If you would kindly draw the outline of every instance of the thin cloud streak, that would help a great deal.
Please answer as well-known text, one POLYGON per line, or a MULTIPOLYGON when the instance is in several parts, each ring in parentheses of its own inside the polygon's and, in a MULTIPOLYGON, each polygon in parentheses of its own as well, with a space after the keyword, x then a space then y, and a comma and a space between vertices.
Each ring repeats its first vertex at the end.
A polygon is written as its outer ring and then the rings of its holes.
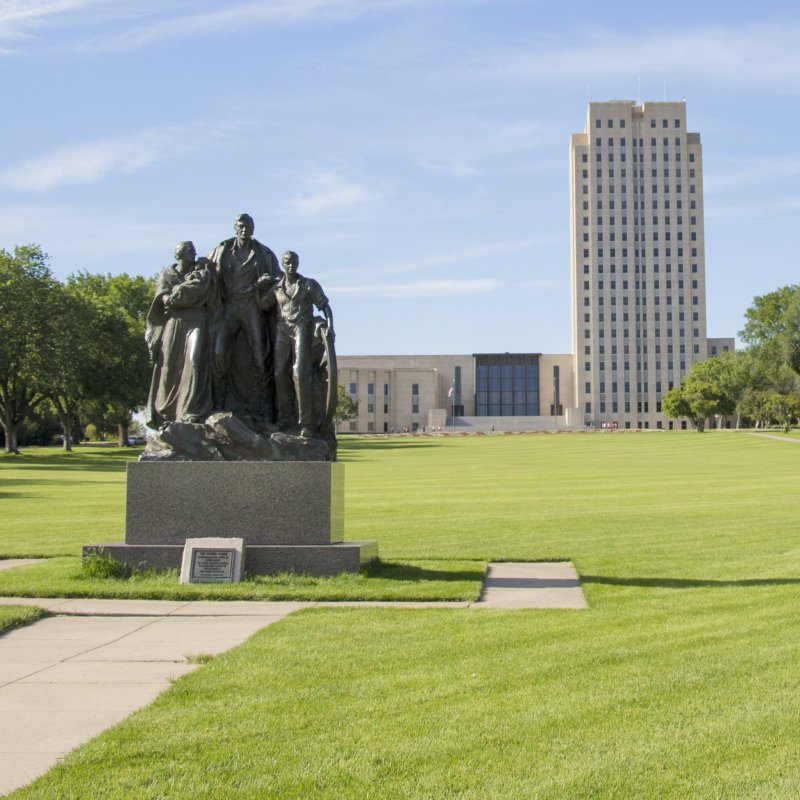
POLYGON ((768 220, 774 222, 786 219, 786 212, 795 212, 800 211, 800 196, 787 196, 775 198, 764 202, 753 201, 736 204, 706 206, 705 221, 721 224, 734 223, 738 225, 744 220, 751 223, 757 220, 768 220))
POLYGON ((785 180, 793 180, 800 172, 800 160, 790 155, 781 157, 776 155, 768 158, 749 158, 745 160, 719 161, 715 162, 713 171, 706 165, 704 181, 704 190, 707 195, 713 192, 728 192, 733 189, 739 189, 743 187, 785 180))
MULTIPOLYGON (((421 258, 411 258, 403 262, 372 266, 369 272, 383 276, 401 275, 424 270, 429 270, 455 264, 462 265, 488 260, 534 249, 538 246, 549 243, 542 240, 525 239, 493 242, 461 248, 421 258)), ((363 268, 336 269, 336 275, 352 274, 363 274, 363 268)))
POLYGON ((416 259, 394 267, 389 267, 381 270, 381 274, 387 275, 405 273, 456 264, 463 264, 484 261, 488 264, 489 260, 534 249, 540 243, 533 239, 492 242, 458 249, 425 258, 416 259))
POLYGON ((338 210, 342 208, 360 204, 372 199, 370 190, 363 184, 351 183, 334 173, 327 172, 308 178, 309 189, 307 193, 299 195, 287 201, 287 205, 294 211, 303 215, 311 215, 338 210))
POLYGON ((47 192, 65 185, 88 184, 101 180, 111 174, 133 174, 159 161, 193 154, 217 144, 240 126, 235 123, 226 123, 215 126, 205 123, 203 137, 196 136, 197 125, 177 125, 152 128, 132 134, 59 147, 41 156, 7 167, 0 172, 0 186, 17 191, 47 192))
POLYGON ((50 23, 60 16, 62 17, 70 12, 84 11, 88 6, 97 5, 97 0, 6 0, 0 3, 0 40, 24 38, 29 30, 41 27, 50 23))
POLYGON ((407 299, 427 297, 437 297, 490 292, 503 288, 504 283, 492 278, 461 280, 423 280, 407 283, 368 284, 360 286, 338 286, 329 287, 329 294, 347 295, 359 299, 407 299))
POLYGON ((700 80, 726 85, 755 87, 763 85, 797 91, 800 79, 800 61, 797 57, 797 43, 800 38, 800 25, 757 24, 742 28, 716 26, 687 32, 645 35, 634 33, 624 36, 607 29, 594 30, 576 45, 573 37, 569 45, 557 46, 531 41, 515 52, 507 51, 487 58, 474 56, 471 72, 487 78, 531 82, 549 82, 597 81, 625 78, 632 82, 639 76, 668 77, 673 84, 678 79, 700 80))
POLYGON ((372 14, 410 6, 439 4, 447 0, 257 0, 253 2, 240 3, 222 10, 171 18, 129 30, 119 34, 91 40, 81 44, 80 49, 100 50, 139 49, 160 41, 208 36, 234 32, 250 27, 297 24, 310 20, 317 22, 321 20, 332 21, 348 20, 367 14, 372 14))

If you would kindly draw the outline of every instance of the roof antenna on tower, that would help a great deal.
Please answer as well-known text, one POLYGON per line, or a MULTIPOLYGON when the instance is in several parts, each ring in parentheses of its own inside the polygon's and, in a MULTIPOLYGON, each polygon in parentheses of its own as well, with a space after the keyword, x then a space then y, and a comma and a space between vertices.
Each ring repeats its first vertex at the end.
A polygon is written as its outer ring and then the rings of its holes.
POLYGON ((637 105, 641 105, 641 78, 639 75, 637 85, 637 90, 636 103, 637 105))

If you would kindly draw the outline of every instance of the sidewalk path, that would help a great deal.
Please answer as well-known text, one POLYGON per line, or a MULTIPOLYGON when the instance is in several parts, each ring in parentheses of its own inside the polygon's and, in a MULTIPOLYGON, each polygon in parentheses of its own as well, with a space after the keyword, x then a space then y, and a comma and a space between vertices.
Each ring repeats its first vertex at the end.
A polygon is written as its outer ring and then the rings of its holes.
POLYGON ((53 616, 0 636, 0 796, 31 782, 73 749, 152 701, 175 679, 197 667, 186 661, 187 656, 220 653, 243 642, 258 630, 281 619, 304 603, 258 603, 259 609, 237 609, 238 603, 193 604, 156 601, 91 601, 92 610, 87 610, 87 601, 15 599, 16 603, 43 606, 59 614, 86 614, 90 616, 53 616))
POLYGON ((354 606, 365 607, 512 609, 556 608, 579 609, 587 608, 574 567, 569 562, 530 564, 490 564, 479 602, 399 602, 377 601, 345 602, 188 601, 0 597, 0 604, 34 605, 48 610, 52 616, 0 636, 0 796, 31 782, 70 751, 152 701, 175 679, 197 667, 186 657, 218 654, 243 642, 254 633, 301 608, 354 606))
POLYGON ((536 563, 491 563, 488 568, 481 597, 473 606, 477 608, 530 609, 556 608, 569 609, 584 609, 588 607, 580 586, 580 581, 573 565, 569 562, 540 562, 536 563))
POLYGON ((777 434, 773 434, 762 432, 752 432, 748 435, 759 437, 757 438, 769 439, 786 442, 796 443, 800 444, 800 439, 793 437, 777 434))

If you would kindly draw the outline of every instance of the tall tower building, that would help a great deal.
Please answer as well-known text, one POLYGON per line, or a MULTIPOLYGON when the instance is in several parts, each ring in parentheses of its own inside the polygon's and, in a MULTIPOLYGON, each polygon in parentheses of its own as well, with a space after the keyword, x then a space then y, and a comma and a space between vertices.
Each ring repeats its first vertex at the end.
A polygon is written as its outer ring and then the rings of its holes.
POLYGON ((678 386, 695 361, 707 358, 702 163, 700 134, 687 132, 685 102, 590 102, 585 131, 571 136, 570 166, 572 314, 575 397, 585 424, 617 423, 620 428, 669 428, 674 424, 662 412, 662 396, 673 386, 678 386))

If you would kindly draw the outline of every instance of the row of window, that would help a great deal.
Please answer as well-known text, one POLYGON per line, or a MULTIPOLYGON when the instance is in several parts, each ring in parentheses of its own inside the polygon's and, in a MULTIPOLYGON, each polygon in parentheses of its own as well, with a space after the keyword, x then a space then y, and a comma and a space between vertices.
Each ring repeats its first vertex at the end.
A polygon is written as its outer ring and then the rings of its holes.
MULTIPOLYGON (((631 337, 630 332, 630 328, 621 328, 618 337, 618 330, 616 326, 612 326, 610 339, 615 339, 619 338, 628 341, 631 337)), ((642 335, 642 328, 636 328, 634 332, 636 339, 647 339, 647 334, 646 330, 642 335)), ((598 339, 606 339, 606 328, 600 327, 597 332, 598 339)), ((583 333, 583 339, 592 339, 591 330, 588 328, 584 328, 583 333)), ((672 328, 667 328, 667 339, 672 339, 672 328)), ((681 330, 681 339, 686 338, 681 330)))
MULTIPOLYGON (((636 160, 636 155, 644 148, 643 139, 639 137, 638 142, 639 151, 636 150, 637 146, 637 140, 635 137, 632 141, 634 152, 634 160, 636 160)), ((681 148, 681 137, 675 137, 674 142, 674 148, 681 148)), ((621 137, 618 141, 620 149, 626 148, 626 139, 621 137)), ((607 140, 607 147, 613 149, 616 141, 610 137, 607 140)), ((602 138, 598 136, 595 140, 595 147, 602 148, 602 138)), ((657 142, 656 137, 652 137, 650 141, 650 148, 657 148, 657 142)), ((669 147, 669 138, 664 136, 662 145, 665 149, 669 147)), ((588 163, 588 153, 584 152, 582 154, 582 163, 588 163)), ((691 152, 689 156, 691 162, 695 162, 695 153, 691 152)), ((595 158, 599 160, 601 153, 596 148, 595 152, 595 158)), ((609 150, 609 157, 614 154, 609 150)), ((676 152, 676 157, 681 154, 676 152)))
MULTIPOLYGON (((609 167, 606 171, 608 179, 615 179, 615 174, 614 167, 609 167)), ((623 166, 620 170, 620 178, 624 179, 628 177, 627 169, 623 166)), ((603 172, 602 168, 596 168, 596 179, 603 179, 603 172)), ((678 178, 682 178, 682 171, 680 167, 676 167, 674 177, 678 178)), ((638 178, 643 181, 645 177, 645 172, 643 168, 639 168, 638 178)), ((651 168, 651 178, 658 178, 658 173, 657 168, 651 168)), ((668 179, 670 176, 669 168, 663 168, 663 177, 668 179)), ((589 171, 585 169, 582 172, 582 179, 589 179, 589 171)), ((695 178, 695 170, 690 168, 689 175, 691 179, 695 178)), ((630 177, 637 178, 637 171, 635 167, 630 177)))
MULTIPOLYGON (((657 215, 653 215, 652 220, 652 226, 656 227, 660 224, 667 226, 671 226, 671 216, 665 215, 661 221, 657 215)), ((646 219, 644 215, 639 216, 635 214, 633 218, 633 225, 637 225, 643 227, 646 225, 646 219)), ((616 225, 616 217, 611 216, 607 218, 608 225, 612 227, 616 225)), ((628 223, 628 217, 624 214, 621 218, 621 223, 622 227, 627 227, 628 223)), ((676 220, 676 226, 683 226, 683 215, 677 215, 676 220)), ((697 217, 694 215, 690 215, 690 226, 697 226, 697 217)), ((597 216, 597 227, 604 227, 604 218, 601 216, 597 216)), ((590 218, 584 215, 582 222, 584 226, 590 225, 590 218)))
MULTIPOLYGON (((626 126, 626 121, 624 118, 618 120, 618 127, 624 129, 626 126)), ((614 119, 608 118, 606 122, 608 128, 614 128, 614 119)), ((595 128, 602 128, 602 120, 598 117, 595 121, 595 128)), ((668 128, 669 126, 668 119, 662 117, 662 128, 668 128)), ((679 118, 675 118, 673 126, 675 128, 680 128, 681 122, 679 118)), ((650 118, 650 127, 653 128, 657 127, 656 120, 655 118, 650 118)))
MULTIPOLYGON (((646 257, 647 253, 644 248, 634 248, 634 256, 637 258, 646 257)), ((664 247, 664 257, 668 258, 672 257, 672 247, 664 247)), ((652 251, 652 255, 655 259, 660 257, 660 247, 654 247, 652 251)), ((597 250, 597 258, 601 259, 604 258, 604 249, 600 246, 597 250)), ((691 258, 697 258, 699 250, 695 247, 691 247, 691 258)), ((609 248, 609 258, 616 258, 616 248, 609 248)), ((588 248, 583 248, 583 258, 587 259, 591 256, 588 248)), ((628 247, 623 247, 621 255, 622 258, 628 258, 628 247)), ((684 256, 683 247, 677 247, 677 257, 680 258, 684 256)))
MULTIPOLYGON (((370 381, 367 385, 367 413, 371 414, 374 413, 375 407, 374 397, 375 393, 375 384, 370 381)), ((414 383, 412 387, 411 397, 412 401, 412 413, 419 413, 419 384, 414 383)), ((383 414, 389 414, 389 383, 383 383, 383 394, 384 398, 383 407, 383 414)), ((358 387, 356 382, 349 382, 348 393, 352 402, 357 402, 358 398, 358 387)))
MULTIPOLYGON (((622 373, 631 373, 631 363, 635 364, 637 372, 649 373, 649 361, 635 362, 625 361, 621 363, 623 367, 622 373)), ((601 361, 599 365, 599 372, 604 372, 608 371, 614 373, 618 372, 618 361, 611 361, 609 370, 605 370, 606 363, 601 361)), ((660 373, 663 368, 662 366, 663 362, 659 360, 654 362, 655 366, 655 372, 660 373)), ((668 359, 666 363, 668 372, 674 370, 674 360, 668 359)), ((591 366, 590 362, 584 362, 584 372, 591 372, 591 366)), ((699 345, 693 345, 693 351, 695 355, 699 355, 699 345)), ((685 349, 682 345, 681 350, 681 355, 685 355, 685 349)), ((685 365, 685 360, 679 362, 685 365)), ((590 393, 588 388, 585 393, 590 393)), ((601 392, 605 390, 601 389, 601 392)))
MULTIPOLYGON (((635 274, 647 275, 647 264, 635 264, 635 274)), ((611 275, 616 275, 617 271, 617 264, 609 264, 608 270, 611 275)), ((603 275, 605 268, 603 264, 597 264, 597 276, 603 275)), ((672 264, 664 264, 664 272, 668 274, 672 274, 672 264)), ((587 275, 592 271, 588 264, 583 264, 583 274, 587 275)), ((628 264, 622 263, 622 275, 628 275, 628 264)), ((658 264, 653 264, 653 274, 658 275, 661 269, 658 264)), ((696 264, 692 264, 692 274, 699 274, 700 269, 696 264)), ((678 263, 678 274, 683 275, 683 263, 678 263)), ((589 281, 584 279, 583 287, 587 292, 589 289, 589 281)), ((598 278, 598 289, 602 289, 604 284, 602 278, 598 278)), ((611 289, 617 289, 617 283, 612 277, 611 282, 611 289)), ((671 288, 671 282, 667 278, 667 289, 671 288)), ((682 279, 678 281, 679 288, 683 287, 682 279)), ((636 289, 640 288, 637 280, 636 289)), ((628 289, 627 284, 621 288, 628 289)), ((698 282, 693 280, 692 285, 698 282)), ((658 279, 654 282, 658 285, 658 279)))
MULTIPOLYGON (((648 355, 648 344, 645 342, 636 346, 636 355, 643 354, 648 355)), ((598 354, 601 356, 606 356, 605 345, 599 345, 598 354)), ((610 350, 611 356, 616 356, 618 352, 616 344, 612 344, 610 350)), ((629 345, 624 343, 623 348, 623 354, 627 356, 630 352, 629 345)), ((591 345, 585 345, 584 354, 591 355, 591 345)), ((685 328, 679 329, 681 338, 685 338, 685 328)), ((660 353, 660 344, 656 343, 656 354, 660 353)), ((699 333, 699 329, 694 329, 695 337, 699 333)), ((667 332, 671 334, 672 329, 667 329, 667 332)))
MULTIPOLYGON (((641 205, 641 210, 645 209, 645 201, 643 198, 640 205, 639 198, 634 198, 634 210, 639 210, 641 205)), ((595 207, 597 211, 604 210, 603 198, 596 198, 595 207)), ((658 211, 659 207, 659 197, 653 197, 651 202, 652 210, 658 211)), ((662 198, 664 210, 671 210, 670 198, 662 198)), ((608 209, 612 211, 616 209, 616 202, 614 198, 609 198, 608 203, 608 209)), ((683 203, 681 198, 676 198, 676 210, 683 210, 683 203)), ((623 198, 621 201, 621 210, 627 210, 627 199, 623 198)), ((696 210, 696 199, 690 199, 690 210, 696 210)), ((588 200, 583 200, 583 211, 588 211, 589 205, 588 200)))
MULTIPOLYGON (((636 231, 633 238, 635 242, 641 241, 643 244, 646 240, 646 235, 644 231, 640 232, 636 231)), ((596 242, 604 242, 604 231, 596 231, 596 242)), ((652 231, 652 241, 659 241, 660 232, 657 230, 652 231)), ((609 241, 616 242, 616 231, 609 231, 609 241)), ((671 231, 664 231, 664 241, 671 241, 671 231)), ((621 234, 621 241, 628 241, 628 236, 627 231, 623 230, 621 234)), ((583 242, 589 242, 589 231, 583 232, 583 242)), ((683 231, 677 231, 677 241, 683 241, 683 231)), ((697 241, 697 234, 693 231, 691 234, 691 241, 697 241)))
MULTIPOLYGON (((638 291, 647 291, 647 282, 644 278, 641 281, 637 279, 634 283, 634 288, 638 291)), ((598 291, 603 291, 605 284, 603 278, 598 276, 597 285, 598 291)), ((652 281, 652 288, 658 291, 661 287, 661 281, 657 278, 652 281)), ((664 283, 666 290, 673 289, 673 281, 667 278, 664 283)), ((613 278, 608 282, 612 291, 617 289, 617 281, 613 278)), ((621 289, 628 290, 629 286, 629 282, 626 278, 621 281, 621 289)), ((700 282, 696 279, 692 279, 691 284, 693 289, 698 289, 700 282)), ((677 289, 684 289, 684 280, 680 278, 677 282, 677 289)), ((590 281, 584 280, 583 284, 584 290, 589 290, 590 281)), ((589 297, 584 297, 584 305, 589 305, 589 297)), ((598 275, 603 275, 601 271, 598 275)))
MULTIPOLYGON (((639 320, 639 313, 638 309, 642 307, 646 308, 648 304, 647 299, 635 296, 635 305, 637 308, 637 323, 639 320)), ((623 295, 621 305, 625 306, 629 306, 629 299, 628 295, 623 295)), ((601 307, 605 305, 605 297, 601 296, 597 298, 597 305, 601 307)), ((612 295, 610 299, 610 306, 617 306, 617 295, 612 295)), ((653 306, 660 306, 660 295, 655 295, 653 299, 653 306)), ((683 306, 685 303, 685 295, 678 295, 679 299, 677 305, 683 306)), ((696 306, 700 305, 698 296, 692 297, 692 305, 696 306)), ((673 305, 671 294, 666 297, 666 305, 669 306, 673 305)), ((693 311, 693 321, 699 321, 699 311, 693 311)), ((584 308, 590 307, 589 297, 584 297, 584 308)), ((654 312, 656 322, 660 321, 660 309, 654 312)), ((667 318, 671 321, 671 311, 667 311, 667 318)), ((641 321, 646 322, 646 309, 641 321)), ((683 322, 683 312, 681 309, 680 314, 680 318, 683 322)), ((600 309, 601 314, 604 309, 600 309)))
MULTIPOLYGON (((653 195, 671 192, 669 184, 666 183, 660 187, 654 183, 651 187, 651 192, 653 195)), ((642 195, 646 194, 644 185, 640 186, 634 182, 633 189, 633 195, 642 195)), ((613 183, 608 186, 608 194, 616 194, 616 184, 613 183)), ((620 194, 627 194, 627 183, 619 184, 620 194)), ((596 189, 596 194, 599 195, 603 194, 603 184, 597 184, 596 189)), ((682 193, 682 184, 675 184, 675 192, 679 194, 682 193)), ((695 184, 691 184, 689 188, 690 194, 696 194, 695 184)), ((582 187, 582 194, 589 194, 588 187, 585 183, 582 187)))
MULTIPOLYGON (((660 339, 662 330, 661 328, 653 328, 653 339, 660 339)), ((673 328, 665 328, 665 338, 673 340, 673 328)), ((601 324, 605 322, 605 315, 600 311, 597 321, 601 324)), ((613 325, 617 322, 617 314, 613 312, 610 316, 610 321, 613 325)), ((682 327, 679 331, 679 339, 686 339, 685 330, 682 327)), ((699 328, 694 328, 692 334, 693 338, 700 338, 699 332, 699 328)), ((637 339, 644 338, 649 338, 649 330, 646 336, 642 336, 640 330, 637 329, 637 339)), ((627 311, 623 316, 623 322, 627 325, 629 321, 627 311)), ((642 314, 642 323, 647 324, 647 318, 646 314, 642 314)), ((660 352, 660 344, 656 344, 656 353, 660 352)), ((585 317, 585 322, 589 322, 588 313, 585 317)), ((639 321, 639 316, 637 313, 637 324, 639 321)), ((627 333, 624 338, 628 338, 627 333)), ((645 344, 645 354, 647 351, 645 344)), ((671 347, 668 352, 672 352, 671 347)))
MULTIPOLYGON (((637 403, 637 409, 638 413, 649 413, 649 401, 641 401, 637 403)), ((619 413, 621 404, 614 400, 611 404, 611 413, 619 413)), ((607 403, 603 401, 599 401, 599 414, 605 414, 607 410, 607 403)), ((624 409, 624 413, 631 413, 631 402, 626 400, 622 406, 624 409)), ((592 406, 591 402, 585 402, 585 409, 587 414, 591 414, 591 410, 592 406)), ((645 420, 643 424, 640 420, 637 428, 649 428, 649 422, 645 420)), ((662 409, 660 400, 655 403, 657 413, 661 413, 662 409)), ((657 428, 662 429, 663 425, 662 420, 657 420, 657 428)), ((630 421, 625 421, 625 428, 630 429, 631 425, 630 421)), ((685 420, 682 424, 682 428, 687 429, 685 420)), ((673 422, 670 420, 670 429, 672 429, 673 422)))
MULTIPOLYGON (((639 382, 637 385, 638 393, 647 395, 649 391, 648 382, 639 382)), ((611 387, 612 401, 618 393, 618 382, 612 382, 611 387)), ((624 390, 623 395, 630 395, 631 391, 631 382, 624 382, 623 385, 624 390)), ((605 383, 600 381, 599 388, 599 395, 602 397, 606 395, 605 383)), ((591 395, 591 384, 587 382, 585 385, 585 395, 591 395)), ((656 394, 660 396, 662 383, 659 380, 656 384, 656 394)), ((673 389, 673 382, 669 381, 668 387, 673 389)))

